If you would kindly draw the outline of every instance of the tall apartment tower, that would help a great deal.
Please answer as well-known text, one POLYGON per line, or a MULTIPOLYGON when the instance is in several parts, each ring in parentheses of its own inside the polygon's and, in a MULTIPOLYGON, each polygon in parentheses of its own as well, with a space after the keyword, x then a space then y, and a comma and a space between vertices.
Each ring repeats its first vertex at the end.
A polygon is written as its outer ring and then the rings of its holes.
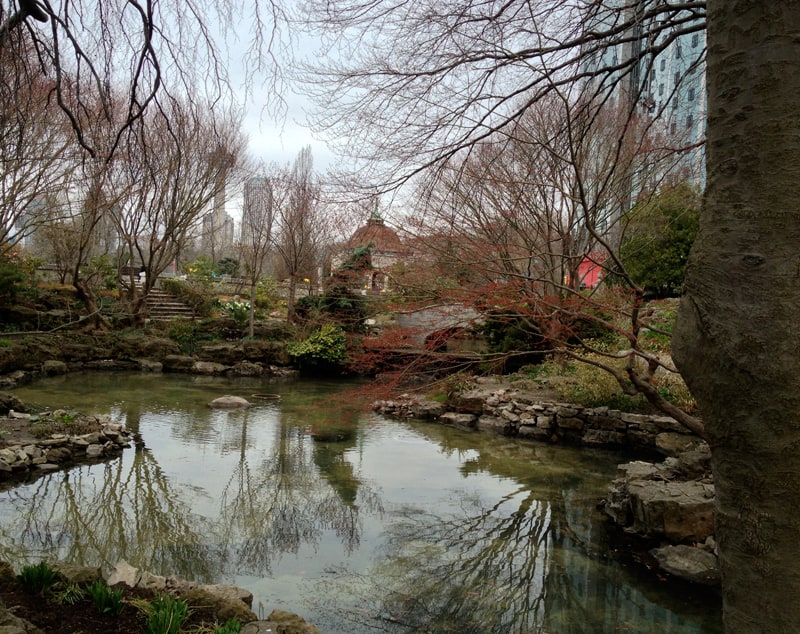
POLYGON ((272 190, 269 181, 266 177, 259 176, 247 179, 244 185, 243 198, 243 208, 240 238, 243 244, 250 244, 255 237, 262 236, 270 229, 272 208, 272 190))
POLYGON ((637 108, 642 115, 655 118, 654 129, 663 141, 680 150, 679 156, 671 171, 678 178, 692 180, 702 187, 705 183, 704 150, 706 109, 705 66, 706 38, 702 18, 696 16, 688 9, 670 12, 670 21, 677 26, 669 26, 665 20, 666 13, 647 17, 658 4, 658 0, 607 0, 603 5, 605 9, 596 11, 588 19, 585 30, 612 31, 617 24, 624 23, 633 25, 629 29, 616 33, 617 43, 601 49, 595 57, 585 62, 584 67, 608 68, 619 65, 627 67, 626 62, 636 59, 640 60, 623 80, 612 85, 613 97, 624 101, 631 112, 637 108))
POLYGON ((233 162, 233 156, 224 150, 220 149, 210 155, 209 159, 217 163, 220 167, 217 177, 217 182, 212 211, 203 216, 202 229, 202 248, 214 261, 218 261, 224 257, 231 254, 234 237, 234 219, 225 212, 226 192, 226 183, 229 169, 233 162))

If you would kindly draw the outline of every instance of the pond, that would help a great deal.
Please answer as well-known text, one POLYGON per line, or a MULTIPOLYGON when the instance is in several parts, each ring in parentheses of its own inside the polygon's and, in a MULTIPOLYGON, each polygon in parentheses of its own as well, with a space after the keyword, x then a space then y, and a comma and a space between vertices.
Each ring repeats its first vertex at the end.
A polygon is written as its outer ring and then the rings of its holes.
POLYGON ((0 493, 0 556, 16 568, 48 558, 111 568, 120 558, 153 573, 212 583, 233 583, 254 592, 253 610, 263 618, 275 607, 298 613, 326 634, 421 631, 470 633, 721 632, 719 600, 715 595, 659 580, 655 575, 610 555, 605 523, 596 508, 623 455, 527 442, 420 422, 397 421, 373 414, 360 404, 356 385, 332 381, 230 379, 171 375, 83 373, 40 381, 13 391, 26 402, 37 407, 76 409, 88 413, 107 413, 141 436, 141 443, 112 461, 50 474, 0 493), (207 402, 223 393, 245 396, 256 404, 248 410, 226 411, 208 409, 207 402))

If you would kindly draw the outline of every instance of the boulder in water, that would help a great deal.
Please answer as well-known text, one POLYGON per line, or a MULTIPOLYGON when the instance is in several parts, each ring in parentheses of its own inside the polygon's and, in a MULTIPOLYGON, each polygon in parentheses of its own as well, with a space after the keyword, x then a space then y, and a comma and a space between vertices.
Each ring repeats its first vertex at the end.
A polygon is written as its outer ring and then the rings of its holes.
POLYGON ((208 406, 217 409, 229 409, 246 408, 251 406, 251 403, 245 399, 241 397, 230 395, 226 395, 217 398, 209 402, 208 406))

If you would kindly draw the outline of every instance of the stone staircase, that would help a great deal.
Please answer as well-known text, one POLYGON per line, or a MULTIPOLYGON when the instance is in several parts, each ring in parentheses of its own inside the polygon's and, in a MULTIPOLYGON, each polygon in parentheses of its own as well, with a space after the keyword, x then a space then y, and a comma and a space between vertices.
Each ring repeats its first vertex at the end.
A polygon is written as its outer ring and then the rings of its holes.
POLYGON ((177 319, 188 319, 190 320, 194 318, 194 310, 189 306, 161 289, 153 288, 148 295, 146 302, 149 319, 155 321, 167 321, 177 319))

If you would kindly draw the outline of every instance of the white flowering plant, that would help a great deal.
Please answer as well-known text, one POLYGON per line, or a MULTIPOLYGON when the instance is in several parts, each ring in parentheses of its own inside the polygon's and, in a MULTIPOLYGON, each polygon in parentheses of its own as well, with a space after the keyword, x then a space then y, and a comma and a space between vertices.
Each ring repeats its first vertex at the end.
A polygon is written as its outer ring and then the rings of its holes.
POLYGON ((239 325, 244 325, 249 320, 250 304, 248 301, 240 300, 229 300, 219 303, 219 308, 233 319, 239 325))

